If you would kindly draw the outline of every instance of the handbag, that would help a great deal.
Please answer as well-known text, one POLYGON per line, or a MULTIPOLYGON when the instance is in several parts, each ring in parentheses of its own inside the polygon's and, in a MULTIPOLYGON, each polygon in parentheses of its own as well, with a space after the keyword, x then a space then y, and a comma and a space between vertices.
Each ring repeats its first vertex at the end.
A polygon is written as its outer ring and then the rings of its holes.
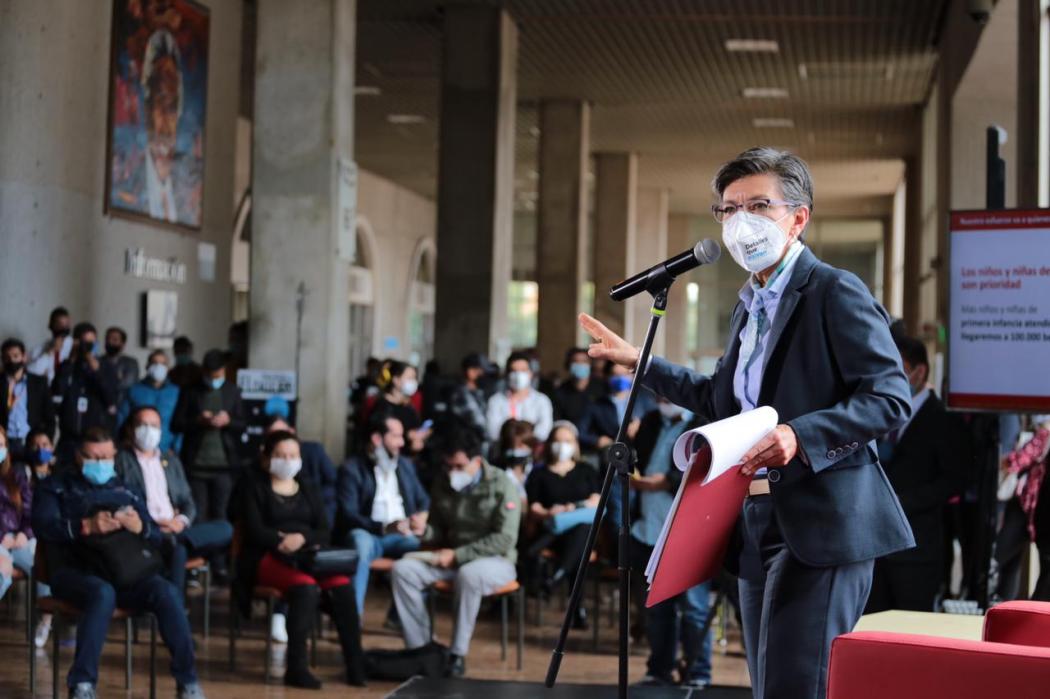
POLYGON ((110 533, 88 537, 83 540, 85 545, 94 555, 96 567, 100 575, 115 587, 122 588, 130 586, 150 576, 161 572, 163 565, 162 555, 152 544, 141 536, 125 529, 121 529, 110 533))
POLYGON ((358 563, 358 550, 349 548, 320 546, 297 552, 292 562, 292 566, 316 578, 321 578, 336 575, 352 575, 356 572, 358 563))

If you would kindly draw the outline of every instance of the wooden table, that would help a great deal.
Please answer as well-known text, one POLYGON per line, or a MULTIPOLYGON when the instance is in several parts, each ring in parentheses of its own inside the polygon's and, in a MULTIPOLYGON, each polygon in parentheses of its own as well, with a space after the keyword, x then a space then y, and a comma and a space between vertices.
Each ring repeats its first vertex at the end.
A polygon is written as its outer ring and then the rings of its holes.
POLYGON ((862 616, 854 630, 859 631, 877 631, 926 635, 967 640, 982 640, 984 616, 892 610, 862 616))

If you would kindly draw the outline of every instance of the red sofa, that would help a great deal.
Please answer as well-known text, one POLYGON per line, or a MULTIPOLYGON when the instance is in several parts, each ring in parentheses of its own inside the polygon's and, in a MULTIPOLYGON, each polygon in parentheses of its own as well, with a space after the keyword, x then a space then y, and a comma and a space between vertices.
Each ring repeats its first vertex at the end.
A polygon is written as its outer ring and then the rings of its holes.
POLYGON ((840 636, 833 641, 829 665, 828 699, 1046 699, 1050 698, 1050 603, 1008 602, 993 608, 986 615, 982 642, 920 635, 879 632, 856 632, 840 636))

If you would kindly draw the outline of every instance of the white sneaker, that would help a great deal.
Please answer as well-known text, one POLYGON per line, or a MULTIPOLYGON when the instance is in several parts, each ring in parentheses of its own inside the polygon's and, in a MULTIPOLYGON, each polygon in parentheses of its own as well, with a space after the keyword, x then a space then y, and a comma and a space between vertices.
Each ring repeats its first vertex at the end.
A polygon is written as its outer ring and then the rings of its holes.
POLYGON ((272 617, 270 634, 273 641, 278 643, 285 644, 289 641, 286 626, 286 618, 284 614, 274 613, 272 617))
POLYGON ((50 635, 52 627, 52 619, 50 615, 42 616, 36 627, 34 638, 34 644, 36 648, 44 648, 50 635))

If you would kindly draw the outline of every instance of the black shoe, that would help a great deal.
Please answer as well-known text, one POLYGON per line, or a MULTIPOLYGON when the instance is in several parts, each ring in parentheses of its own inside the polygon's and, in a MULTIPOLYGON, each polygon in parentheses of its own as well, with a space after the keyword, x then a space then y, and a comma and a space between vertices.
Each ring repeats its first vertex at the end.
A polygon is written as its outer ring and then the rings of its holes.
POLYGON ((450 654, 446 668, 445 677, 456 678, 462 677, 465 673, 465 659, 461 656, 450 654))
POLYGON ((549 596, 553 593, 565 577, 566 573, 563 569, 559 568, 549 577, 542 582, 542 591, 549 596))
POLYGON ((287 686, 315 690, 319 690, 323 687, 321 681, 305 668, 301 669, 290 669, 286 670, 283 683, 287 686))

